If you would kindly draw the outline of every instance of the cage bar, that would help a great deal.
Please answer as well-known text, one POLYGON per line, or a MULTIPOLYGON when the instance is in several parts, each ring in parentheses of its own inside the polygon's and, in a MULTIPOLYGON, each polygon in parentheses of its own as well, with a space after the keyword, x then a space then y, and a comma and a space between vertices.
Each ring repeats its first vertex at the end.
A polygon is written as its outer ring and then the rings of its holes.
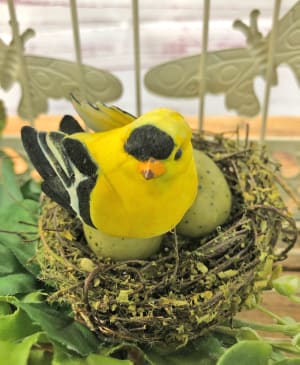
POLYGON ((23 89, 23 98, 27 101, 28 105, 29 117, 29 122, 34 126, 34 118, 31 112, 34 104, 30 90, 30 86, 29 77, 27 70, 26 61, 24 55, 24 51, 19 29, 19 25, 15 9, 14 0, 7 0, 8 7, 10 16, 10 22, 12 29, 13 37, 13 41, 14 41, 19 63, 21 84, 23 89))
POLYGON ((139 0, 132 0, 132 9, 133 31, 134 53, 134 62, 135 82, 135 86, 136 108, 136 116, 140 116, 142 111, 141 102, 141 74, 140 51, 140 34, 139 29, 140 25, 139 16, 139 0))
POLYGON ((84 74, 82 62, 81 47, 80 37, 79 24, 78 18, 77 5, 76 0, 70 0, 70 5, 72 24, 72 30, 75 52, 79 78, 79 89, 81 98, 85 98, 86 96, 85 87, 84 74))
POLYGON ((266 75, 266 82, 263 102, 262 107, 262 116, 260 136, 260 142, 262 143, 265 141, 267 125, 270 97, 274 64, 275 45, 277 33, 279 16, 281 0, 275 0, 274 5, 272 19, 272 31, 270 37, 268 48, 268 53, 266 75))
POLYGON ((203 13, 202 41, 201 50, 201 54, 199 68, 199 115, 198 128, 200 132, 203 130, 204 121, 205 105, 206 82, 205 75, 207 53, 208 41, 209 26, 210 10, 210 0, 204 0, 203 13))

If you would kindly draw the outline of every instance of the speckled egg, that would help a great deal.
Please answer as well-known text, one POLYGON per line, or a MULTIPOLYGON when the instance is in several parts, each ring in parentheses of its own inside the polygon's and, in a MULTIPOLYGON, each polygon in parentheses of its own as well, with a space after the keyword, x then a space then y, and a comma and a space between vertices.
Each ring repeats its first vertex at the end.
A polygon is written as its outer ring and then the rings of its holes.
POLYGON ((230 213, 232 201, 231 191, 225 178, 222 172, 213 160, 204 153, 194 149, 194 157, 197 168, 198 178, 198 192, 195 200, 193 204, 187 212, 177 227, 177 233, 190 237, 199 237, 207 234, 211 232, 226 221, 230 213))
POLYGON ((95 253, 98 258, 105 258, 109 257, 115 260, 142 259, 148 258, 159 250, 163 236, 157 236, 143 239, 139 238, 116 237, 108 235, 100 231, 95 229, 88 225, 84 224, 83 227, 85 237, 91 250, 95 253))

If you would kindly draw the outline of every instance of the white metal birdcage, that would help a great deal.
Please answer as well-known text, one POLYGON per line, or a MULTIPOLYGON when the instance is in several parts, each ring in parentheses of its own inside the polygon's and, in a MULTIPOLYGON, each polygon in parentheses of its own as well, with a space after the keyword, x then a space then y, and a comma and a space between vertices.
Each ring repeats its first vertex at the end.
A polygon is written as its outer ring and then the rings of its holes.
MULTIPOLYGON (((82 96, 89 98, 98 98, 103 101, 117 99, 121 93, 120 84, 112 94, 108 92, 113 81, 109 80, 105 87, 96 89, 94 94, 88 93, 105 74, 99 74, 92 83, 82 64, 90 63, 98 69, 105 69, 116 76, 121 75, 124 99, 130 111, 140 114, 141 110, 164 104, 177 107, 185 114, 198 114, 201 128, 204 115, 226 113, 216 102, 209 103, 208 112, 204 106, 204 100, 211 92, 210 82, 217 84, 215 79, 210 81, 211 54, 214 50, 231 48, 240 49, 240 53, 228 55, 226 61, 232 64, 240 61, 242 57, 247 58, 246 49, 252 47, 256 52, 250 62, 255 63, 255 59, 261 58, 257 63, 261 69, 251 71, 251 63, 247 66, 250 72, 247 81, 252 86, 261 106, 261 139, 266 135, 266 124, 270 102, 270 91, 279 65, 288 63, 282 54, 286 53, 291 58, 289 39, 297 38, 298 22, 291 17, 297 17, 299 5, 292 0, 270 2, 266 4, 247 2, 239 5, 232 1, 230 11, 221 0, 200 2, 191 0, 185 4, 175 1, 168 1, 160 7, 147 1, 133 1, 95 2, 75 1, 26 3, 17 3, 11 0, 1 4, 3 42, 1 44, 1 85, 6 91, 17 83, 21 86, 22 98, 27 100, 29 112, 18 109, 23 117, 34 119, 39 111, 46 111, 45 105, 38 107, 34 113, 34 104, 46 104, 48 100, 68 97, 67 93, 72 89, 65 86, 67 82, 75 81, 82 96), (150 99, 154 96, 145 90, 142 75, 150 68, 163 61, 190 56, 197 51, 203 55, 193 63, 194 81, 185 88, 194 88, 192 95, 180 93, 185 97, 193 96, 193 100, 181 99, 150 99), (53 78, 57 81, 56 90, 43 88, 49 74, 44 73, 46 68, 53 70, 53 78), (244 23, 239 27, 246 35, 238 35, 237 31, 231 28, 231 23, 236 18, 243 19, 244 23), (262 20, 252 16, 248 21, 247 16, 256 5, 262 8, 262 20), (45 60, 33 65, 28 54, 41 54, 45 60), (68 61, 74 64, 52 64, 46 62, 51 58, 68 61), (34 90, 39 91, 39 83, 45 99, 34 100, 34 90), (266 80, 255 87, 254 82, 260 72, 266 80), (286 18, 290 17, 290 25, 286 24, 282 25, 284 13, 286 18), (36 28, 36 35, 26 28, 36 28), (277 38, 285 47, 278 47, 277 38), (265 43, 263 47, 256 46, 258 42, 265 43), (129 102, 135 99, 135 107, 129 102), (283 29, 286 34, 286 38, 282 37, 283 29), (67 74, 67 68, 73 69, 67 74), (199 65, 195 71, 195 63, 199 65)), ((280 111, 274 114, 297 114, 298 104, 296 95, 290 95, 288 100, 282 86, 281 93, 282 101, 281 110, 276 100, 271 101, 271 105, 276 105, 280 111), (289 100, 294 108, 284 111, 283 106, 289 100)), ((15 92, 8 94, 1 93, 8 104, 10 110, 17 112, 17 103, 13 98, 21 96, 15 92)), ((222 102, 235 112, 251 116, 258 113, 259 109, 250 113, 237 108, 234 103, 227 100, 222 102)), ((154 91, 166 95, 180 96, 178 90, 159 90, 159 84, 154 91)), ((216 74, 224 73, 225 60, 221 59, 213 69, 216 74)), ((226 99, 226 84, 217 90, 220 85, 216 85, 213 93, 224 94, 226 99)), ((66 108, 66 104, 57 105, 51 110, 65 112, 60 108, 66 108)), ((246 83, 240 93, 249 93, 246 83)), ((279 81, 290 76, 289 72, 285 72, 279 81)), ((298 51, 298 45, 292 44, 294 53, 298 51)), ((238 84, 227 84, 232 88, 238 89, 238 84)), ((293 70, 297 77, 298 68, 293 70)), ((245 76, 240 73, 239 80, 245 76)), ((227 72, 226 77, 233 77, 227 72)), ((166 77, 161 82, 168 82, 166 77)), ((175 79, 169 82, 179 81, 175 79)))

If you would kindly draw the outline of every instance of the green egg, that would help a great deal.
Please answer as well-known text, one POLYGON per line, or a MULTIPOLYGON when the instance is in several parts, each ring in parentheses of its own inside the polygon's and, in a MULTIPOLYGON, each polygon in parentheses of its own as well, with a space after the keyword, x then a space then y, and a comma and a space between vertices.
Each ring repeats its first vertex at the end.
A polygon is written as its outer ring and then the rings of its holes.
POLYGON ((225 178, 222 172, 212 159, 210 158, 204 153, 198 150, 194 149, 194 157, 197 169, 198 179, 198 192, 194 203, 186 213, 177 227, 177 233, 190 237, 199 237, 210 233, 227 220, 230 213, 232 201, 231 191, 225 178))
POLYGON ((83 228, 85 237, 90 248, 99 258, 105 258, 109 257, 115 260, 120 261, 124 260, 145 259, 156 253, 159 249, 162 241, 163 236, 157 236, 143 239, 139 238, 115 237, 106 234, 85 224, 84 223, 83 228))

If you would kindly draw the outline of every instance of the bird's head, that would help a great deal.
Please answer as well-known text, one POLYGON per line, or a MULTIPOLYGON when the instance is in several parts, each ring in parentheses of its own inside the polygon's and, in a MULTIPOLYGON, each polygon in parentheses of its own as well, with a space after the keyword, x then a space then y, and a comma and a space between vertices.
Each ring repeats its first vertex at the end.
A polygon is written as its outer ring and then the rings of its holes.
POLYGON ((169 109, 162 108, 156 109, 141 116, 128 126, 124 146, 125 151, 130 155, 137 160, 137 167, 142 176, 147 180, 151 180, 158 177, 173 178, 174 175, 183 173, 193 162, 193 158, 191 140, 192 133, 190 128, 182 116, 178 113, 169 109))

